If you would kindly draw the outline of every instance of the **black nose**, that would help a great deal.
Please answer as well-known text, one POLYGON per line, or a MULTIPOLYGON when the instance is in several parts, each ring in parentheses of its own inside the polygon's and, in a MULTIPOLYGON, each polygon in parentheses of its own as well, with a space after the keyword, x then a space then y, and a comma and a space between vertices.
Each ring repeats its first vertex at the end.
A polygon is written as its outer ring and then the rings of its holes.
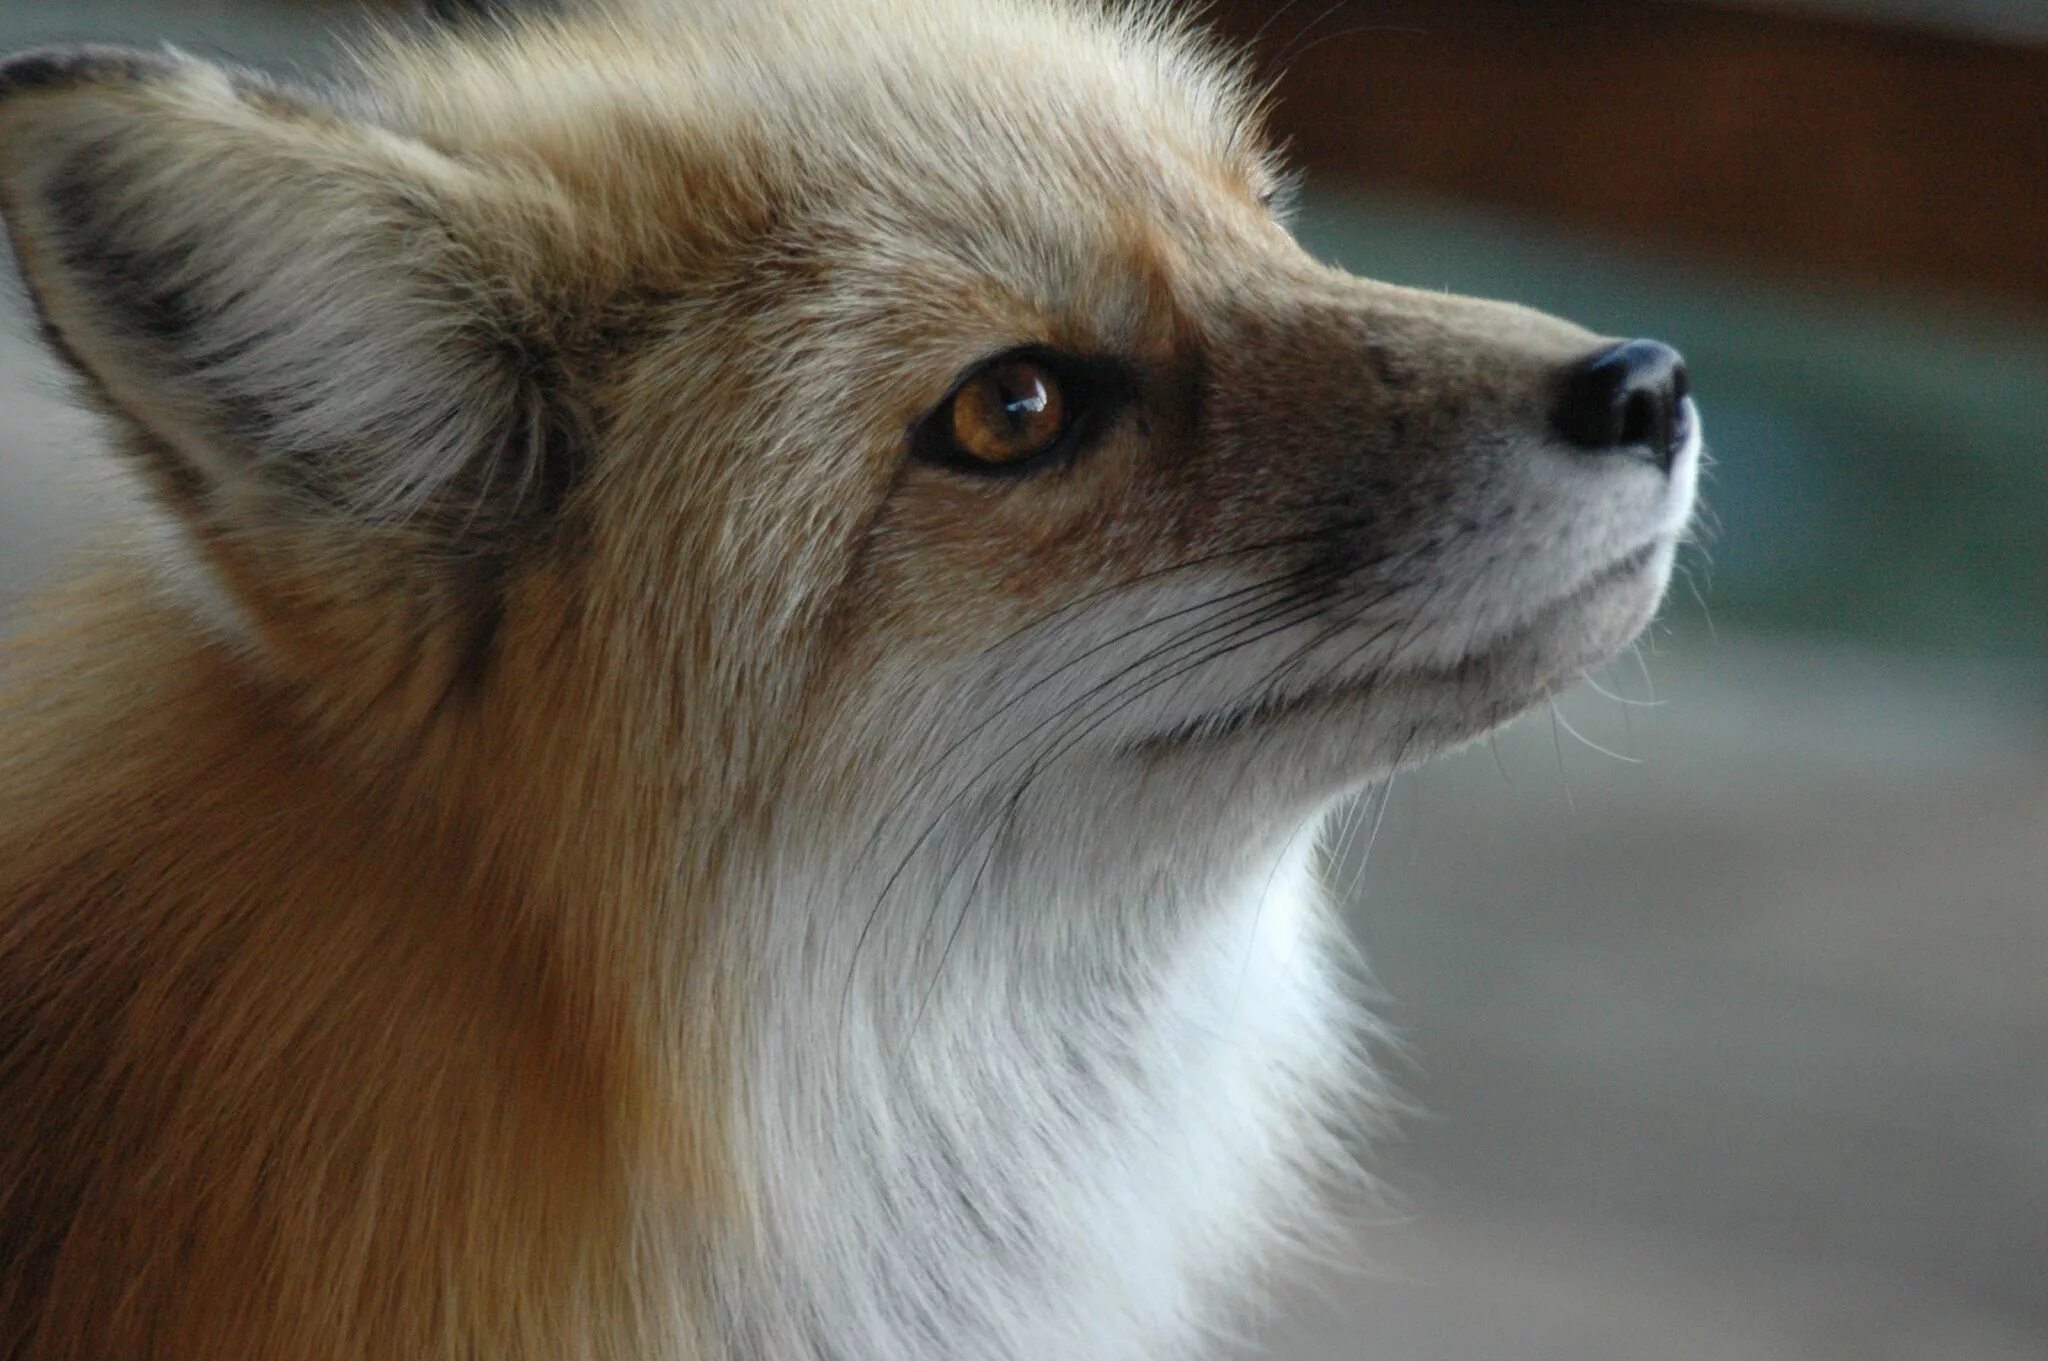
POLYGON ((1668 472, 1689 432, 1686 398, 1691 386, 1683 357, 1669 346, 1652 340, 1631 340, 1593 354, 1567 371, 1552 421, 1558 433, 1569 442, 1592 451, 1619 453, 1639 457, 1668 472))

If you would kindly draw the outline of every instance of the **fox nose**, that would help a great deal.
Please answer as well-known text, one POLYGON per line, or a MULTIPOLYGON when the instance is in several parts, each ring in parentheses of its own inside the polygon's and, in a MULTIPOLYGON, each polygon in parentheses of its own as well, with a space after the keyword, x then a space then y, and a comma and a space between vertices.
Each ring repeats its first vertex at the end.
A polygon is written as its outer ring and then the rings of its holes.
POLYGON ((1668 473, 1690 431, 1686 400, 1691 385, 1683 357, 1669 345, 1637 338, 1597 352, 1568 369, 1551 419, 1559 436, 1588 451, 1635 456, 1668 473))

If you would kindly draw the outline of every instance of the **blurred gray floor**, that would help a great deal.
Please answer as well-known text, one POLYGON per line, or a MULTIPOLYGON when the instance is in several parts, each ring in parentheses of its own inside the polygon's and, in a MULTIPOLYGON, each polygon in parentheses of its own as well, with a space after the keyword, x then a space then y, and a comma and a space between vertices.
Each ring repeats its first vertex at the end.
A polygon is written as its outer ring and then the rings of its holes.
MULTIPOLYGON (((1361 1262, 1320 1299, 1304 1292, 1278 1331, 1288 1357, 1403 1361, 1676 1360, 1972 1361, 2048 1356, 2048 732, 2014 677, 1908 668, 1888 659, 1692 637, 1647 662, 1660 707, 1633 709, 1583 689, 1497 740, 1397 781, 1369 859, 1353 849, 1336 873, 1410 1056, 1392 1065, 1397 1081, 1429 1112, 1376 1160, 1408 1216, 1361 1231, 1361 1262), (1640 764, 1593 752, 1572 729, 1640 764)), ((1644 699, 1643 676, 1626 660, 1598 679, 1612 694, 1644 699)))

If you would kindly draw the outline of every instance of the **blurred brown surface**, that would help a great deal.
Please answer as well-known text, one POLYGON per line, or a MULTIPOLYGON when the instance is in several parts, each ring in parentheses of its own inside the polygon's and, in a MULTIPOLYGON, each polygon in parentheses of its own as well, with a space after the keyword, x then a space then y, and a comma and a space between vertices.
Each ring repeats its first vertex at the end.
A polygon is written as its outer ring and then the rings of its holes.
POLYGON ((1852 278, 1954 287, 2020 307, 2048 304, 2048 45, 2026 46, 1804 13, 1620 0, 1361 0, 1331 8, 1322 0, 1221 0, 1213 12, 1225 34, 1256 41, 1264 67, 1280 72, 1275 125, 1316 174, 1537 212, 1643 243, 1703 247, 1726 258, 1852 278))

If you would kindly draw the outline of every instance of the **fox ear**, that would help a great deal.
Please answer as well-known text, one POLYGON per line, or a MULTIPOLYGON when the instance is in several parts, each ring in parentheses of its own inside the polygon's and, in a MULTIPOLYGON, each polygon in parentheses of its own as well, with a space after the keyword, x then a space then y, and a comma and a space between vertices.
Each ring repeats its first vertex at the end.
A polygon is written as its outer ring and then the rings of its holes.
POLYGON ((466 541, 525 522, 563 489, 575 455, 575 428, 516 269, 535 226, 551 209, 545 194, 254 76, 180 56, 93 47, 29 53, 0 64, 0 207, 50 342, 119 421, 160 495, 205 532, 259 530, 235 517, 396 529, 414 543, 466 541))

